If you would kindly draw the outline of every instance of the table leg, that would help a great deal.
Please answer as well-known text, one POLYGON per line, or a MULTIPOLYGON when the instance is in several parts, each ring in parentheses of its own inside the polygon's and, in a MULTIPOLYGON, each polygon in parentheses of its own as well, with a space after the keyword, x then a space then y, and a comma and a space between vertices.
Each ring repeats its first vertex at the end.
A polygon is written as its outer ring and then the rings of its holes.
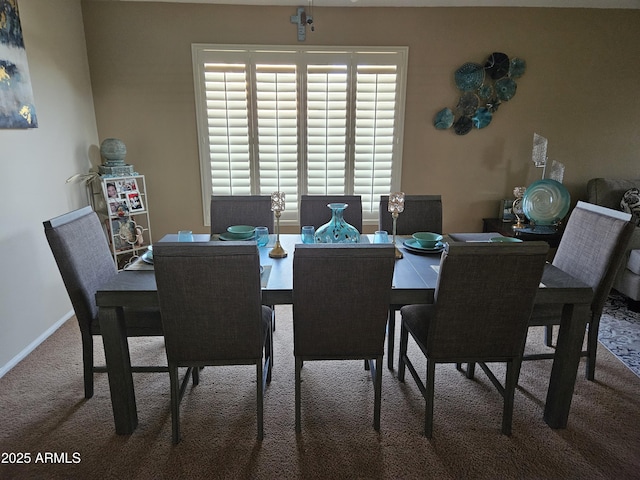
POLYGON ((100 329, 104 347, 116 433, 120 435, 131 434, 137 426, 138 421, 130 358, 123 311, 121 307, 100 307, 99 312, 100 329))
POLYGON ((566 428, 583 344, 589 312, 589 305, 576 305, 566 304, 563 308, 561 321, 547 395, 544 413, 544 420, 552 428, 566 428))

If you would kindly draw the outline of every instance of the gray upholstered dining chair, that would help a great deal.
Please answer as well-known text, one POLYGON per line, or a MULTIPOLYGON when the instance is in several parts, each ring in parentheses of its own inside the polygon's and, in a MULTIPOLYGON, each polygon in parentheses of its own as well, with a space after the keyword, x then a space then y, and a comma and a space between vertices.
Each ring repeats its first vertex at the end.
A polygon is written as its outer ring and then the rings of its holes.
POLYGON ((300 226, 312 225, 316 229, 330 221, 332 215, 331 210, 326 206, 330 203, 345 203, 349 205, 344 212, 344 220, 362 233, 362 200, 360 195, 302 195, 300 199, 300 226))
MULTIPOLYGON (((404 209, 403 213, 399 214, 396 224, 396 233, 399 235, 411 235, 416 232, 423 231, 438 233, 442 233, 442 200, 441 195, 405 195, 404 209)), ((384 230, 391 234, 392 230, 392 217, 388 210, 389 195, 383 195, 380 197, 379 210, 379 230, 384 230)))
MULTIPOLYGON (((569 217, 552 263, 555 266, 592 287, 594 292, 588 326, 587 348, 580 355, 587 357, 585 376, 589 380, 594 380, 600 318, 617 272, 620 266, 635 226, 630 220, 630 214, 588 203, 579 201, 569 217)), ((562 305, 541 305, 534 308, 530 322, 531 326, 545 326, 545 344, 552 346, 553 326, 560 323, 562 315, 562 305)), ((552 353, 526 354, 524 360, 550 359, 555 355, 552 353)))
POLYGON ((399 382, 404 382, 406 366, 409 370, 425 400, 425 436, 431 439, 433 427, 435 365, 439 363, 455 363, 459 369, 462 362, 470 363, 466 376, 473 378, 473 367, 477 361, 503 398, 502 434, 510 435, 515 393, 528 326, 528 321, 544 268, 548 247, 545 242, 528 242, 519 244, 471 243, 452 243, 441 256, 438 279, 433 305, 408 305, 401 308, 401 328, 398 376, 399 382), (409 333, 427 360, 426 379, 423 383, 408 354, 409 333), (506 363, 506 376, 503 384, 486 365, 492 362, 506 363))
POLYGON ((295 423, 297 432, 301 432, 301 370, 304 361, 337 360, 366 360, 374 385, 374 427, 377 432, 380 428, 381 390, 382 378, 381 364, 384 352, 384 337, 391 292, 396 250, 390 245, 334 244, 298 244, 295 248, 293 266, 293 315, 295 370, 295 423))
MULTIPOLYGON (((94 353, 93 336, 101 335, 97 309, 95 302, 95 293, 99 287, 118 274, 105 233, 98 217, 91 207, 87 206, 43 222, 45 234, 60 272, 79 324, 82 342, 82 348, 85 398, 92 398, 94 391, 93 373, 98 372, 106 372, 106 367, 94 365, 94 353)), ((138 309, 126 308, 124 312, 127 329, 127 336, 162 336, 162 328, 158 309, 138 309)), ((167 366, 136 366, 131 368, 135 372, 167 372, 167 366)))
MULTIPOLYGON (((427 232, 442 233, 442 202, 441 195, 405 195, 404 210, 398 217, 396 224, 396 235, 411 235, 419 231, 427 232)), ((389 369, 393 369, 394 358, 395 328, 396 313, 403 306, 399 304, 391 304, 389 311, 389 316, 387 330, 387 363, 389 369)), ((380 197, 379 210, 379 219, 378 228, 392 234, 392 217, 388 210, 389 195, 384 195, 380 197)))
POLYGON ((228 226, 237 225, 267 226, 271 233, 274 229, 274 215, 271 209, 271 199, 269 195, 212 195, 210 206, 211 234, 226 233, 228 226))
POLYGON ((179 417, 180 403, 185 391, 185 383, 178 380, 178 367, 193 368, 194 384, 199 383, 199 370, 204 366, 227 365, 256 365, 257 422, 257 438, 263 440, 263 402, 265 386, 271 379, 273 336, 272 338, 271 308, 261 305, 260 261, 256 244, 244 242, 228 242, 186 243, 160 242, 154 246, 154 265, 170 378, 171 397, 172 439, 174 444, 180 442, 180 426, 179 417))
MULTIPOLYGON (((274 230, 274 214, 271 210, 271 197, 267 195, 211 195, 210 212, 211 234, 225 233, 228 227, 234 225, 266 226, 272 234, 274 230)), ((272 328, 274 331, 276 327, 275 314, 275 309, 272 305, 272 328)))

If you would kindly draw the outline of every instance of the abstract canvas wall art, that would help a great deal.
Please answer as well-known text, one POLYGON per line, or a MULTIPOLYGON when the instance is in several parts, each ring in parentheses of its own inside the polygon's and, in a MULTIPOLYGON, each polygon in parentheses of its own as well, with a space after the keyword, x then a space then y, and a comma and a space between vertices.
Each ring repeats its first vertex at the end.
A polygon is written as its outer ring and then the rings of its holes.
POLYGON ((0 0, 0 128, 10 129, 21 128, 37 128, 38 124, 34 104, 31 83, 22 33, 21 25, 18 11, 17 0, 0 0))

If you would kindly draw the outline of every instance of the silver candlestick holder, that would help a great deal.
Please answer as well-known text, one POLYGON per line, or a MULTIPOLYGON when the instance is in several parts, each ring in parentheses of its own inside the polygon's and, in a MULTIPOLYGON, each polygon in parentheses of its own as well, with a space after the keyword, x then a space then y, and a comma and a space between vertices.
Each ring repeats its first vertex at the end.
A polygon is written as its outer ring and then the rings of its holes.
POLYGON ((276 220, 276 241, 274 247, 269 253, 269 257, 274 258, 284 258, 287 256, 287 252, 283 248, 280 243, 279 236, 279 221, 281 214, 285 209, 285 192, 276 191, 271 194, 271 210, 274 212, 276 220))
POLYGON ((398 259, 404 258, 402 252, 397 248, 396 243, 396 239, 397 219, 400 213, 404 212, 404 206, 405 196, 404 192, 394 192, 389 195, 388 210, 391 213, 393 222, 392 233, 393 242, 395 250, 395 258, 398 259))

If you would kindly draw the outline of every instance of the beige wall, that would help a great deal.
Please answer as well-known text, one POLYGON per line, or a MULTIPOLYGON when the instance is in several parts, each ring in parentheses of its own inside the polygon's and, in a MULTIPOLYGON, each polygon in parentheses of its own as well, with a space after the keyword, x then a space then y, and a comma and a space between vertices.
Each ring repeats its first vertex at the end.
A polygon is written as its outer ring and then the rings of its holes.
MULTIPOLYGON (((62 322, 73 314, 71 305, 43 231, 42 221, 88 204, 83 184, 65 184, 66 179, 76 173, 89 171, 91 155, 98 162, 97 137, 80 4, 80 0, 19 0, 19 9, 39 128, 26 130, 0 129, 0 179, 3 199, 0 213, 0 377, 62 322)), ((78 366, 78 399, 82 394, 81 357, 68 359, 78 366)))
MULTIPOLYGON (((0 130, 0 168, 4 202, 0 219, 0 376, 73 312, 42 229, 42 221, 88 203, 82 184, 65 184, 66 178, 97 165, 99 140, 113 136, 125 139, 129 152, 128 160, 147 176, 155 239, 189 224, 196 231, 207 231, 202 225, 190 43, 296 43, 295 28, 288 20, 294 9, 114 2, 82 3, 78 0, 19 0, 20 13, 40 128, 27 130, 0 130)), ((550 138, 550 156, 567 164, 566 182, 575 200, 582 197, 587 179, 596 176, 638 176, 640 109, 639 81, 640 10, 479 9, 456 8, 394 9, 326 9, 315 7, 316 32, 310 33, 308 43, 332 45, 409 45, 410 54, 402 188, 409 193, 440 193, 444 196, 445 232, 480 229, 480 217, 495 215, 498 199, 510 195, 512 187, 533 179, 529 161, 533 131, 550 138), (524 58, 529 65, 515 98, 501 108, 489 128, 461 137, 432 128, 433 114, 457 101, 452 72, 465 61, 479 61, 495 50, 524 58)), ((81 365, 77 358, 78 388, 82 392, 81 365)))
MULTIPOLYGON (((445 232, 479 230, 482 217, 496 216, 499 199, 512 197, 512 187, 532 182, 541 172, 532 168, 530 158, 534 131, 549 138, 549 156, 566 164, 565 182, 574 202, 583 197, 587 179, 597 176, 639 176, 640 155, 640 94, 639 81, 640 10, 489 8, 314 8, 315 32, 308 32, 307 44, 328 45, 405 45, 410 48, 402 187, 406 193, 443 194, 445 232), (517 96, 501 106, 489 127, 461 136, 433 129, 432 118, 442 107, 454 107, 458 99, 452 73, 466 61, 481 62, 494 50, 527 60, 527 72, 518 82, 517 96)), ((187 226, 204 233, 201 202, 190 45, 196 43, 263 44, 297 44, 295 26, 288 21, 293 8, 121 2, 82 2, 99 136, 122 138, 128 146, 128 161, 147 176, 154 238, 187 226)))

